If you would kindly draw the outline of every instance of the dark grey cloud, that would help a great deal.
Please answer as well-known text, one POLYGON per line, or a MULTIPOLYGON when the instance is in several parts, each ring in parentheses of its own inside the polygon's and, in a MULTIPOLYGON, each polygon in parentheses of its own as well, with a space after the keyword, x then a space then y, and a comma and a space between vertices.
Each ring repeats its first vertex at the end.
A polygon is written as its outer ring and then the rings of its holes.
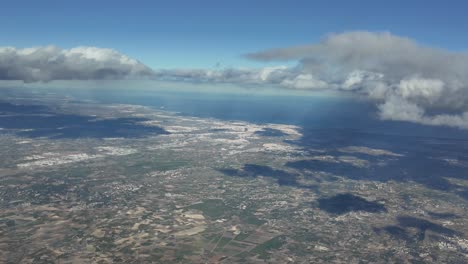
POLYGON ((20 49, 12 47, 0 47, 0 80, 21 80, 27 82, 59 80, 86 80, 117 79, 150 76, 154 73, 149 67, 114 50, 92 47, 78 47, 70 49, 62 49, 52 46, 20 49))

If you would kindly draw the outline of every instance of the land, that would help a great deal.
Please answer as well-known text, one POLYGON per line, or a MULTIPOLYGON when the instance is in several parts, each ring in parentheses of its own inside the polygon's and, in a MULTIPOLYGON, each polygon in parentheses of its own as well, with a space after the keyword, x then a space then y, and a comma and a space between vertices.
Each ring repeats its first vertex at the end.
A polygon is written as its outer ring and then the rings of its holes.
MULTIPOLYGON (((0 262, 5 263, 338 263, 460 263, 468 261, 468 154, 466 142, 446 142, 447 148, 437 140, 438 148, 419 161, 421 153, 412 148, 383 149, 378 147, 349 145, 325 147, 313 147, 302 144, 303 132, 300 127, 282 124, 255 124, 243 121, 231 121, 186 116, 137 105, 106 105, 53 96, 40 98, 10 99, 0 104, 0 262)), ((426 146, 433 149, 434 143, 426 146)))

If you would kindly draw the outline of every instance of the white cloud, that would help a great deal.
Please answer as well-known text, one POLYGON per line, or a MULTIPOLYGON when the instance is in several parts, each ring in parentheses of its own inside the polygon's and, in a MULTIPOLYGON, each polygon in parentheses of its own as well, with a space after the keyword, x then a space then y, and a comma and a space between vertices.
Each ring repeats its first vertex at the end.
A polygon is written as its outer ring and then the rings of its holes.
POLYGON ((60 80, 88 80, 111 79, 119 79, 137 77, 151 76, 153 73, 151 69, 139 62, 114 50, 94 47, 78 47, 70 49, 63 49, 53 46, 48 46, 44 47, 20 49, 12 47, 0 47, 0 80, 21 80, 26 82, 60 80))
POLYGON ((454 52, 423 46, 410 39, 393 35, 386 32, 376 33, 359 31, 328 35, 321 42, 314 44, 294 47, 275 49, 248 54, 249 58, 262 61, 273 61, 298 60, 298 76, 310 74, 322 82, 320 87, 324 88, 351 91, 366 96, 371 100, 375 100, 379 106, 381 118, 386 119, 416 122, 431 125, 443 125, 468 128, 468 119, 465 115, 468 111, 468 53, 454 52))
POLYGON ((380 117, 385 120, 407 121, 419 123, 427 125, 436 125, 434 126, 442 125, 455 127, 463 129, 468 129, 468 111, 456 114, 443 114, 427 115, 423 108, 400 97, 396 97, 392 96, 383 103, 378 106, 380 113, 380 117))
POLYGON ((325 82, 316 78, 311 74, 300 74, 291 79, 284 79, 281 83, 281 85, 288 88, 297 89, 323 89, 328 87, 328 84, 325 82))
POLYGON ((382 119, 391 120, 397 120, 406 121, 417 122, 423 118, 424 114, 424 109, 416 105, 405 100, 400 97, 392 96, 385 101, 385 103, 379 105, 380 115, 382 119))
POLYGON ((359 70, 354 70, 348 74, 341 86, 341 89, 348 90, 355 90, 360 89, 363 83, 367 83, 369 82, 381 80, 384 77, 383 74, 376 73, 359 70))
POLYGON ((412 99, 417 99, 419 98, 427 100, 430 102, 436 101, 442 94, 444 86, 444 82, 438 79, 429 79, 413 78, 411 79, 407 79, 401 80, 398 86, 397 91, 403 98, 412 99))
POLYGON ((266 67, 259 70, 258 75, 258 79, 262 81, 267 81, 275 74, 279 72, 282 72, 287 70, 287 67, 285 66, 278 66, 276 67, 266 67))
POLYGON ((299 65, 289 68, 283 66, 258 69, 188 70, 157 71, 157 77, 163 79, 199 82, 269 85, 290 89, 321 90, 329 89, 354 93, 365 96, 377 104, 381 119, 415 122, 430 125, 443 125, 468 128, 468 119, 465 115, 468 111, 468 54, 451 52, 439 49, 423 46, 410 39, 393 35, 386 32, 376 33, 359 31, 328 35, 319 43, 308 45, 263 51, 246 55, 248 58, 263 61, 274 61, 297 60, 299 65))

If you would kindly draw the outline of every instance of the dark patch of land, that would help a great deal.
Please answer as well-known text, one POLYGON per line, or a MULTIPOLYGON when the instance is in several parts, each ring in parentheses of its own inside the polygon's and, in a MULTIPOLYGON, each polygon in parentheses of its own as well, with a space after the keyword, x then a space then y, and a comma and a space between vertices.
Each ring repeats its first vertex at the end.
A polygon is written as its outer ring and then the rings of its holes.
POLYGON ((300 184, 297 180, 298 174, 294 173, 288 172, 284 170, 275 169, 271 167, 263 165, 249 164, 245 164, 242 169, 232 169, 228 168, 224 169, 219 169, 219 171, 228 176, 238 177, 245 178, 256 178, 260 176, 276 179, 278 184, 282 186, 289 186, 294 187, 314 189, 316 186, 308 186, 300 184))
POLYGON ((318 199, 319 207, 320 209, 329 212, 327 213, 337 214, 339 215, 354 211, 363 211, 372 213, 385 212, 387 211, 385 207, 381 204, 376 202, 372 202, 367 200, 363 198, 349 193, 339 194, 335 196, 328 198, 322 198, 318 199))
POLYGON ((9 130, 19 136, 33 138, 44 137, 52 139, 67 139, 90 138, 110 138, 114 137, 133 138, 138 138, 151 135, 170 134, 162 128, 154 126, 146 126, 140 123, 150 119, 129 117, 123 118, 101 119, 91 116, 70 114, 56 113, 51 110, 41 106, 31 105, 18 105, 7 103, 0 103, 0 126, 4 129, 9 130))
MULTIPOLYGON (((379 233, 382 229, 384 231, 396 239, 404 240, 408 242, 416 242, 421 241, 425 239, 428 231, 441 235, 450 236, 459 235, 460 233, 454 230, 445 227, 439 224, 420 218, 408 216, 397 216, 398 225, 390 225, 380 229, 378 228, 375 230, 379 233)), ((430 236, 433 238, 438 238, 438 236, 430 236)))

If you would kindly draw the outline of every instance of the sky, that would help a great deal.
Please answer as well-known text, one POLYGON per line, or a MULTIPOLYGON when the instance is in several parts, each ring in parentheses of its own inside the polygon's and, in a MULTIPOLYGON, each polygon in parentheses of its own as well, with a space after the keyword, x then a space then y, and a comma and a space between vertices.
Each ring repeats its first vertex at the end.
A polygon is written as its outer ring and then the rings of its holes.
POLYGON ((87 0, 77 1, 44 1, 3 0, 0 11, 0 46, 26 47, 54 45, 64 48, 70 48, 78 46, 94 46, 115 49, 154 68, 181 68, 248 67, 263 66, 263 64, 243 58, 241 54, 272 48, 305 44, 317 41, 326 34, 357 30, 376 31, 388 31, 396 35, 409 37, 421 43, 451 50, 466 50, 468 46, 468 17, 466 13, 468 5, 467 1, 405 1, 401 0, 385 1, 374 0, 348 1, 329 0, 325 1, 286 1, 266 0, 247 1, 243 0, 229 1, 182 1, 178 0, 166 1, 91 1, 87 0))
POLYGON ((287 93, 302 91, 309 93, 330 93, 362 98, 375 104, 379 118, 386 120, 404 121, 434 126, 449 126, 468 130, 468 21, 466 1, 367 1, 293 1, 202 1, 28 1, 2 1, 0 16, 0 82, 15 81, 26 83, 48 83, 60 81, 110 81, 136 80, 148 87, 148 82, 163 82, 197 89, 201 86, 209 86, 214 90, 237 88, 258 89, 272 88, 287 93))

